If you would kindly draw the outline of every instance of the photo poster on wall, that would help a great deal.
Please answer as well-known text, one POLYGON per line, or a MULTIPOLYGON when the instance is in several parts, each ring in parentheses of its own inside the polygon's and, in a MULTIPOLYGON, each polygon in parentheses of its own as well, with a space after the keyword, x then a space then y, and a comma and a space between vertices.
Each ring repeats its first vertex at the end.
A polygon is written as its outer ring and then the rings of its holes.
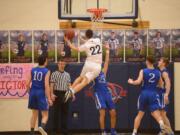
MULTIPOLYGON (((56 30, 57 40, 57 60, 62 59, 60 58, 64 58, 67 60, 65 61, 72 62, 78 62, 78 52, 74 50, 71 49, 64 40, 64 34, 66 30, 58 30, 57 32, 56 30)), ((75 36, 72 40, 71 42, 77 47, 78 47, 78 30, 74 30, 75 32, 75 36)))
MULTIPOLYGON (((82 44, 86 43, 87 40, 85 35, 86 31, 87 30, 80 30, 79 33, 79 43, 80 45, 78 46, 84 45, 82 44)), ((102 31, 100 30, 93 30, 93 38, 99 38, 101 41, 102 43, 102 31)), ((86 58, 86 56, 85 52, 81 52, 80 55, 80 62, 84 62, 86 58)))
POLYGON ((180 29, 175 29, 177 30, 172 30, 172 36, 171 41, 172 51, 171 49, 172 53, 172 60, 175 62, 180 62, 180 29))
POLYGON ((125 35, 125 58, 127 62, 141 62, 145 61, 145 59, 147 55, 147 30, 126 30, 125 35))
MULTIPOLYGON (((157 61, 161 57, 167 57, 174 62, 180 62, 180 29, 144 29, 122 30, 118 29, 114 30, 100 30, 98 29, 93 31, 94 34, 93 38, 100 38, 102 45, 109 43, 110 49, 110 62, 123 62, 124 60, 128 62, 144 62, 147 55, 151 55, 155 56, 157 61)), ((48 57, 48 62, 55 62, 59 59, 64 58, 69 62, 84 62, 86 58, 85 52, 79 53, 69 48, 64 42, 64 33, 65 29, 60 30, 33 30, 35 31, 27 30, 16 30, 6 31, 4 30, 0 31, 0 63, 5 63, 9 62, 14 63, 28 63, 37 62, 38 56, 43 55, 48 57)), ((74 29, 75 33, 75 36, 72 41, 73 44, 78 47, 82 45, 87 41, 85 37, 85 30, 74 29)), ((105 49, 103 46, 103 60, 105 56, 105 49)))
POLYGON ((155 56, 157 60, 161 57, 166 57, 170 59, 170 44, 171 30, 163 29, 151 29, 153 30, 149 30, 148 35, 148 55, 152 55, 155 56))
POLYGON ((7 31, 0 31, 0 63, 8 63, 9 59, 9 38, 8 40, 9 36, 9 32, 7 31))
POLYGON ((14 31, 10 31, 10 62, 13 63, 32 63, 32 31, 24 30, 23 31, 19 30, 12 30, 14 31))
POLYGON ((40 55, 44 56, 48 58, 48 62, 55 62, 55 31, 53 30, 36 30, 33 32, 34 46, 34 62, 37 62, 37 60, 40 55))
MULTIPOLYGON (((102 33, 102 43, 104 44, 108 43, 106 44, 109 44, 110 54, 110 62, 119 62, 123 61, 124 53, 124 31, 122 30, 104 30, 102 33)), ((106 54, 104 53, 103 53, 104 55, 106 54)))

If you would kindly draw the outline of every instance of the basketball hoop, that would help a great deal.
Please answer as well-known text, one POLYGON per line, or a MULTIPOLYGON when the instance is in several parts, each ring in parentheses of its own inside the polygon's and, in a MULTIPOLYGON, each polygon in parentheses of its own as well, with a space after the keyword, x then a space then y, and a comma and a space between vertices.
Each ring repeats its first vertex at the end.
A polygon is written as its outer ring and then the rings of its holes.
POLYGON ((89 8, 91 9, 87 9, 87 12, 91 14, 91 21, 94 22, 102 22, 104 19, 104 12, 105 14, 108 10, 104 8, 89 8))

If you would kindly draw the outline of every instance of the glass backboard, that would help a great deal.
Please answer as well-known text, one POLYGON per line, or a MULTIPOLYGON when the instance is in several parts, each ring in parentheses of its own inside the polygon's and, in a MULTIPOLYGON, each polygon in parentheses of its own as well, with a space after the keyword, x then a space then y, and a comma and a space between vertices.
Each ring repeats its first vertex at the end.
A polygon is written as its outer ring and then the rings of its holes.
POLYGON ((86 20, 90 20, 90 15, 87 11, 87 9, 94 8, 105 8, 109 11, 104 15, 105 17, 105 19, 136 19, 138 15, 138 0, 59 0, 58 7, 59 20, 60 19, 75 19, 86 20))

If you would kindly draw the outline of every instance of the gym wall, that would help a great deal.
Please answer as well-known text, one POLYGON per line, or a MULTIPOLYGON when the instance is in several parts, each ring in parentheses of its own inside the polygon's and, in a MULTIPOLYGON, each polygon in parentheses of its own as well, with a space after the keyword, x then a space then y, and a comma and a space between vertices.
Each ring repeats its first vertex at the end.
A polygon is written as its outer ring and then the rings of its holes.
POLYGON ((175 129, 180 131, 180 63, 175 63, 174 68, 174 79, 175 77, 174 81, 175 79, 174 84, 174 97, 175 103, 174 101, 175 105, 175 129))
MULTIPOLYGON (((7 30, 12 29, 17 30, 23 29, 21 30, 43 29, 59 29, 57 10, 57 0, 12 0, 0 0, 0 30, 7 30)), ((180 0, 139 0, 140 4, 140 9, 141 19, 150 21, 150 28, 180 28, 180 16, 179 12, 180 6, 180 0)), ((18 100, 8 99, 7 100, 1 99, 0 102, 0 131, 24 131, 29 130, 29 126, 30 112, 27 108, 27 100, 23 99, 18 100)), ((180 103, 180 63, 176 63, 175 66, 175 107, 175 124, 176 130, 180 130, 180 106, 177 104, 180 103)))
MULTIPOLYGON (((17 30, 21 29, 25 30, 38 29, 57 29, 59 28, 58 19, 58 8, 57 6, 58 0, 25 0, 27 1, 21 0, 1 0, 0 3, 0 29, 6 29, 4 30, 13 29, 17 30)), ((140 5, 139 7, 141 19, 150 21, 150 27, 153 28, 179 28, 180 26, 180 19, 179 21, 180 16, 179 12, 180 6, 180 1, 178 0, 139 0, 140 5)))

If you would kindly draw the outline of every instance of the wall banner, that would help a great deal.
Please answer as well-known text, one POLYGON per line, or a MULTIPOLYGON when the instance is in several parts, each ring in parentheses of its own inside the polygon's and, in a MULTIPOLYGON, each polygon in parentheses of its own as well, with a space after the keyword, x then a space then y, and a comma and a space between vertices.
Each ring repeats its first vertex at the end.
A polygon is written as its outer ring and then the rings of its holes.
POLYGON ((27 98, 28 94, 26 91, 26 81, 29 75, 32 68, 36 64, 0 64, 0 98, 27 98))

